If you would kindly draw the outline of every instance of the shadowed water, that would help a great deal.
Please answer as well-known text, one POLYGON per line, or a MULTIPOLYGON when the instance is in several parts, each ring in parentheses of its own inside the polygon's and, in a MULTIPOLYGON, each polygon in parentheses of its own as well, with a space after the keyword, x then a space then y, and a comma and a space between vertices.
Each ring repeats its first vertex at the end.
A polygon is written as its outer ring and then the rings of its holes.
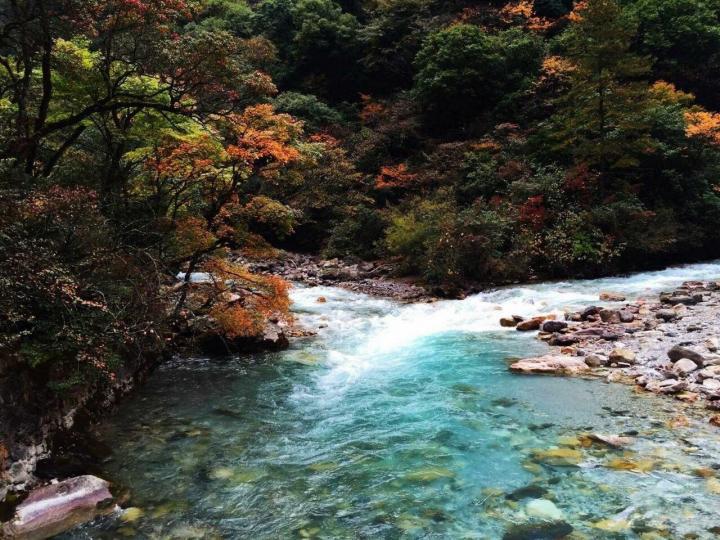
POLYGON ((682 538, 714 538, 714 527, 720 526, 720 483, 713 478, 720 465, 720 438, 716 429, 692 417, 678 419, 677 404, 602 381, 513 375, 507 371, 507 358, 547 351, 534 337, 497 327, 498 317, 515 313, 527 315, 596 301, 599 290, 610 289, 637 296, 690 279, 720 276, 720 264, 706 264, 622 278, 508 288, 458 301, 406 306, 332 288, 296 289, 293 293, 297 315, 307 327, 320 328, 318 337, 297 341, 289 351, 240 359, 178 361, 163 367, 102 428, 103 437, 116 451, 105 465, 107 477, 130 487, 136 515, 112 516, 69 534, 66 538, 428 538, 502 538, 516 524, 542 525, 543 521, 562 519, 575 529, 573 538, 682 538), (581 435, 590 431, 637 436, 631 450, 615 450, 588 444, 581 435), (561 515, 533 515, 527 503, 537 498, 552 502, 561 515))

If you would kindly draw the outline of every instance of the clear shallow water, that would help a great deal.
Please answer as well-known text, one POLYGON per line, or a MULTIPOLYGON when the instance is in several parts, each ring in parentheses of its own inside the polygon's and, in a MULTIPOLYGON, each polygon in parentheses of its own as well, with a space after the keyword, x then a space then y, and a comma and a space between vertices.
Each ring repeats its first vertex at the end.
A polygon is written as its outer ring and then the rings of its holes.
POLYGON ((511 375, 507 370, 507 358, 545 352, 546 347, 531 337, 498 327, 498 317, 514 313, 529 315, 596 301, 600 290, 616 290, 634 297, 676 285, 684 280, 720 277, 720 264, 704 264, 620 278, 508 288, 459 300, 407 306, 331 288, 296 289, 293 294, 299 319, 309 328, 320 328, 318 337, 297 341, 289 351, 242 359, 194 359, 165 366, 103 426, 102 435, 116 451, 106 466, 106 477, 132 488, 132 504, 144 513, 132 522, 113 516, 71 533, 67 538, 427 538, 500 538, 517 523, 539 523, 526 506, 534 497, 551 500, 575 531, 572 538, 683 538, 715 538, 711 529, 720 525, 720 482, 707 478, 720 470, 720 432, 691 416, 681 423, 674 403, 600 381, 511 375), (582 444, 577 438, 590 431, 609 433, 637 432, 637 442, 627 452, 582 444), (516 489, 535 485, 528 498, 508 495, 516 489))

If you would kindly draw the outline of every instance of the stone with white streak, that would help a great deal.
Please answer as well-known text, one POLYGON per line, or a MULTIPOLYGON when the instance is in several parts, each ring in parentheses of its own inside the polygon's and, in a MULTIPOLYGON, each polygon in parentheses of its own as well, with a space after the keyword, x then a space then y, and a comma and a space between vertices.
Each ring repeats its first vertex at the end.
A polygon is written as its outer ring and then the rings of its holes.
POLYGON ((0 536, 20 540, 39 540, 57 535, 78 525, 89 521, 100 515, 109 513, 113 510, 112 499, 108 482, 92 475, 85 475, 72 478, 34 490, 17 508, 14 517, 4 525, 0 536))

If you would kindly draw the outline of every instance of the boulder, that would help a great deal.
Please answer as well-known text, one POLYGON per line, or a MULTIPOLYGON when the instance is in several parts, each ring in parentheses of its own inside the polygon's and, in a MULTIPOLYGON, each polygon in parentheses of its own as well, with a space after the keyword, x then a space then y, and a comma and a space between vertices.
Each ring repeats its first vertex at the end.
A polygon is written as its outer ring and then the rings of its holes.
POLYGON ((568 327, 568 323, 564 321, 552 320, 546 320, 541 325, 541 330, 544 332, 550 332, 548 333, 558 332, 568 327))
POLYGON ((85 475, 72 478, 34 490, 17 508, 12 519, 4 525, 2 531, 4 536, 26 540, 38 540, 54 536, 93 519, 99 515, 108 514, 113 510, 112 498, 108 482, 92 475, 85 475))
POLYGON ((610 363, 621 363, 634 364, 636 360, 636 356, 634 352, 626 348, 616 347, 609 355, 609 359, 610 363))
POLYGON ((704 344, 707 349, 711 352, 717 352, 720 347, 720 339, 719 341, 717 337, 711 337, 706 340, 704 344))
POLYGON ((620 322, 625 323, 630 323, 634 321, 635 319, 635 315, 631 312, 628 310, 620 310, 619 313, 620 322))
POLYGON ((674 345, 667 353, 667 355, 671 361, 676 362, 681 359, 687 359, 691 360, 701 368, 705 362, 703 355, 693 350, 679 345, 674 345))
POLYGON ((600 293, 599 298, 602 301, 616 302, 620 302, 625 301, 626 297, 620 293, 608 291, 604 291, 600 293))
POLYGON ((682 358, 676 362, 671 370, 676 374, 682 376, 686 376, 699 368, 696 363, 686 358, 682 358))
POLYGON ((580 316, 581 320, 587 320, 591 317, 599 314, 601 308, 600 308, 596 306, 590 306, 586 308, 580 313, 580 316))
POLYGON ((702 387, 703 390, 711 393, 715 393, 720 391, 720 380, 711 378, 703 380, 702 387))
POLYGON ((510 366, 510 370, 514 372, 525 373, 559 374, 567 374, 572 375, 584 373, 590 369, 582 358, 556 355, 548 355, 540 357, 528 358, 514 363, 510 366))

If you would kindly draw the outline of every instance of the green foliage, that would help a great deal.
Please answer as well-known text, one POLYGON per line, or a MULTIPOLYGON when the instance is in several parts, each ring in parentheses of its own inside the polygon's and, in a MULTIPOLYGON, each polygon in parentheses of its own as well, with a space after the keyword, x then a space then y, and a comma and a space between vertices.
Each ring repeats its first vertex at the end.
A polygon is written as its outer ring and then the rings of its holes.
POLYGON ((387 223, 383 216, 373 209, 365 206, 360 206, 353 209, 351 213, 335 225, 328 240, 324 255, 328 257, 339 257, 356 256, 369 260, 377 258, 382 254, 381 243, 387 223))
POLYGON ((342 119, 341 114, 314 95, 295 92, 283 92, 276 97, 273 101, 274 107, 280 112, 288 113, 303 121, 307 130, 311 132, 316 132, 333 125, 341 123, 342 119))
POLYGON ((459 24, 432 34, 425 41, 416 59, 417 73, 415 80, 415 91, 419 100, 426 108, 429 118, 434 124, 445 127, 468 123, 482 113, 490 111, 510 94, 519 91, 531 81, 539 68, 542 52, 542 45, 536 37, 515 29, 494 35, 474 25, 459 24))
POLYGON ((629 8, 639 22, 639 39, 641 51, 652 56, 655 60, 655 70, 660 78, 665 78, 696 94, 703 102, 716 107, 720 104, 717 97, 718 84, 717 79, 713 74, 720 66, 720 3, 716 0, 639 0, 629 4, 629 8))
POLYGON ((541 17, 554 18, 560 17, 570 12, 573 7, 573 0, 534 0, 533 5, 533 10, 535 14, 541 17))

